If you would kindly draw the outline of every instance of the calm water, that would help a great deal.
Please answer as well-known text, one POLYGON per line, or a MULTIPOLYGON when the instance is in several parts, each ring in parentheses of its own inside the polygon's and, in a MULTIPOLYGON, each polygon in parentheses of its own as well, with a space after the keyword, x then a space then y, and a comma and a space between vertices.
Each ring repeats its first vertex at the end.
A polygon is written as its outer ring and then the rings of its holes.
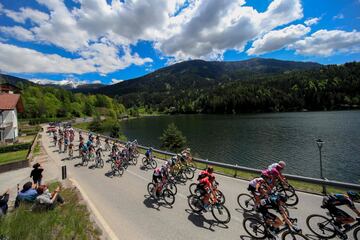
POLYGON ((359 165, 360 161, 360 111, 340 111, 336 112, 275 113, 267 114, 233 115, 189 115, 152 117, 126 121, 122 123, 125 134, 130 139, 137 139, 143 145, 159 147, 160 143, 159 137, 169 123, 174 122, 187 138, 189 145, 196 156, 206 159, 257 168, 264 168, 274 161, 285 160, 287 164, 286 172, 311 177, 319 177, 319 154, 315 139, 320 138, 326 142, 323 148, 323 155, 324 175, 329 179, 359 183, 360 179, 359 165))

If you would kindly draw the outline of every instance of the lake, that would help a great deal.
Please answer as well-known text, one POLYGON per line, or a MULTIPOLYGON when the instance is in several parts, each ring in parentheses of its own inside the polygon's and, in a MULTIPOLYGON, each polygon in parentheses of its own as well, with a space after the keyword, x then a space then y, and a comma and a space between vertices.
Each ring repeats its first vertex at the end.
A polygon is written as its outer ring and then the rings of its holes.
POLYGON ((319 151, 315 142, 316 138, 321 138, 325 143, 322 150, 323 158, 324 176, 329 179, 357 183, 360 179, 360 111, 335 111, 333 112, 307 112, 285 113, 248 114, 240 115, 180 115, 142 118, 122 122, 122 128, 128 139, 136 139, 143 145, 157 147, 161 145, 159 138, 168 124, 174 122, 187 138, 189 146, 195 156, 215 161, 256 168, 264 168, 276 161, 284 160, 287 164, 285 171, 287 173, 319 178, 320 174, 319 165, 319 151))

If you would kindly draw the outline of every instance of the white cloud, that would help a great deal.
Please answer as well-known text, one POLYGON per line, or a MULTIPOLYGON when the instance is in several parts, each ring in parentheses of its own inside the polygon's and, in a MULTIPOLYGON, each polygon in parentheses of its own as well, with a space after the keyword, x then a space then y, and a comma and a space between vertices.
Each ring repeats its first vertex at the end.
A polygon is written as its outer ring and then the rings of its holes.
POLYGON ((250 55, 258 55, 262 54, 281 49, 294 42, 302 37, 308 33, 311 29, 301 24, 296 25, 292 25, 288 27, 278 30, 271 31, 266 34, 262 37, 254 41, 251 47, 247 52, 250 55))
POLYGON ((329 56, 338 53, 351 53, 360 52, 360 32, 355 31, 349 32, 344 31, 340 30, 320 30, 302 40, 301 39, 288 47, 295 50, 297 54, 305 55, 324 56, 329 56))
POLYGON ((99 80, 95 80, 90 83, 94 84, 101 84, 101 81, 99 80))
POLYGON ((320 18, 314 17, 316 18, 311 18, 306 20, 305 23, 305 25, 309 26, 317 24, 321 19, 322 18, 320 18))
POLYGON ((24 28, 19 26, 9 27, 5 27, 1 26, 0 28, 0 32, 2 32, 7 35, 16 39, 23 41, 30 41, 34 40, 34 36, 32 32, 24 28))
POLYGON ((340 13, 332 18, 334 19, 332 20, 343 19, 344 19, 345 15, 344 17, 344 14, 340 13))
POLYGON ((222 59, 222 53, 228 49, 234 49, 242 52, 246 43, 260 34, 267 32, 278 26, 286 24, 302 17, 303 15, 300 1, 296 0, 274 0, 265 12, 259 13, 253 7, 243 6, 246 2, 242 0, 235 1, 231 0, 225 1, 198 1, 199 5, 196 12, 193 17, 181 25, 182 27, 179 32, 162 41, 159 41, 155 46, 166 55, 174 56, 178 60, 182 60, 191 58, 222 59))
POLYGON ((20 23, 24 23, 27 21, 25 20, 29 20, 33 23, 37 24, 41 24, 48 20, 49 19, 49 15, 46 13, 36 10, 29 8, 20 8, 18 12, 16 11, 9 10, 7 9, 3 10, 6 16, 12 19, 16 22, 20 23))
POLYGON ((111 85, 119 83, 125 81, 123 80, 112 78, 111 83, 111 85))

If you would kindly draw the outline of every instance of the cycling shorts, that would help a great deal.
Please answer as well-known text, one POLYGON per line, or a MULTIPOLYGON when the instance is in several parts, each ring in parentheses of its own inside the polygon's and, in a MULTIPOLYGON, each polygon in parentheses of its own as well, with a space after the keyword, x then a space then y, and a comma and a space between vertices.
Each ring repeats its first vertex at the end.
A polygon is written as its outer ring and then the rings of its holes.
POLYGON ((344 211, 334 206, 330 207, 328 207, 328 209, 331 215, 335 216, 335 218, 351 218, 351 216, 344 211))
POLYGON ((163 180, 162 179, 161 175, 153 175, 153 182, 155 183, 159 183, 163 180))

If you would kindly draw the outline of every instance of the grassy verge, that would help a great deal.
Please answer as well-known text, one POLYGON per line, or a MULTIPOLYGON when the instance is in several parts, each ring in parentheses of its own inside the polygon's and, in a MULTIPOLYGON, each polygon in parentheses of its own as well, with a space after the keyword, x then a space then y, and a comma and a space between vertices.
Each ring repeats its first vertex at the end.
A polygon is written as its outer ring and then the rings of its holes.
MULTIPOLYGON (((65 204, 55 207, 54 210, 38 212, 32 212, 29 205, 23 205, 19 208, 10 212, 4 218, 0 220, 0 240, 2 236, 6 239, 22 239, 26 240, 49 239, 100 239, 101 234, 99 229, 95 227, 89 216, 89 213, 85 205, 79 204, 80 198, 78 193, 75 189, 67 188, 61 191, 62 196, 65 200, 65 204)), ((50 185, 49 189, 52 190, 59 184, 57 182, 50 185)))
POLYGON ((78 128, 89 131, 89 127, 90 123, 85 122, 83 123, 79 123, 73 124, 73 127, 78 128))
POLYGON ((23 136, 18 137, 18 141, 23 143, 32 142, 34 139, 36 135, 35 133, 35 135, 31 135, 23 136))
POLYGON ((25 160, 27 156, 28 150, 21 150, 19 151, 3 153, 0 153, 0 165, 7 163, 14 162, 18 161, 25 160))

